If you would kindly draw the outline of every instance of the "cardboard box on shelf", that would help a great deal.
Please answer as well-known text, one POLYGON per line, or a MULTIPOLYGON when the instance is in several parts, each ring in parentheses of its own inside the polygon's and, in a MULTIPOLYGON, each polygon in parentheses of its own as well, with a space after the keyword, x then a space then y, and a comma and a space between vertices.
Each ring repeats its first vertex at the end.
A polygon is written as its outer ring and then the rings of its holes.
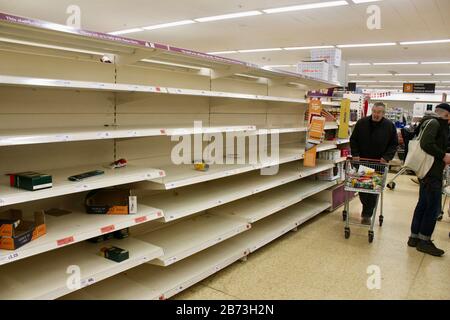
POLYGON ((310 54, 311 60, 324 60, 328 62, 331 66, 340 67, 342 63, 342 51, 341 49, 333 48, 330 48, 326 49, 311 49, 310 54))
POLYGON ((313 78, 328 81, 329 75, 329 65, 327 62, 323 61, 303 61, 299 63, 298 62, 297 70, 300 74, 312 77, 313 78))
POLYGON ((33 191, 50 188, 52 187, 52 176, 47 174, 40 173, 31 171, 25 172, 9 174, 10 178, 10 183, 11 187, 14 187, 31 191, 33 191))
POLYGON ((124 189, 112 188, 110 189, 105 189, 95 190, 88 193, 86 197, 85 204, 86 212, 90 214, 124 215, 133 214, 137 213, 137 197, 133 196, 130 189, 124 189))
POLYGON ((0 213, 0 249, 11 250, 15 250, 32 241, 46 234, 45 214, 44 211, 38 211, 34 213, 34 220, 25 220, 23 217, 23 212, 20 210, 10 209, 10 210, 0 213))

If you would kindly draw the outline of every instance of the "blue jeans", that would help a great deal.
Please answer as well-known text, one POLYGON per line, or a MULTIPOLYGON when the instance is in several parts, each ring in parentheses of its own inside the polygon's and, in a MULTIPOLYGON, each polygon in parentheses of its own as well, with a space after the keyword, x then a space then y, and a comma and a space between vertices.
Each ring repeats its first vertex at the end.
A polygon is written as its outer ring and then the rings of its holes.
POLYGON ((438 216, 441 210, 442 180, 434 177, 427 177, 420 181, 419 199, 414 214, 411 226, 411 236, 425 240, 430 240, 435 228, 438 216))

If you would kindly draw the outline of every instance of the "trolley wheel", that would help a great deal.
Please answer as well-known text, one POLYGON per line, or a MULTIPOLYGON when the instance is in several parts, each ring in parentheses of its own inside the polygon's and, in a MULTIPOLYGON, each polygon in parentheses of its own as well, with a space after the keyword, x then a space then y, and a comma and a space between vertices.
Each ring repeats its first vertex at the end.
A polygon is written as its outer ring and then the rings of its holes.
POLYGON ((369 243, 372 243, 374 239, 374 233, 373 231, 369 231, 368 237, 369 243))
POLYGON ((396 185, 396 183, 394 182, 389 182, 387 185, 388 189, 393 190, 395 189, 396 185))
POLYGON ((351 232, 350 234, 350 228, 345 228, 345 239, 349 239, 350 237, 351 232))
POLYGON ((379 223, 380 227, 382 227, 384 220, 384 216, 380 216, 379 219, 379 223))
POLYGON ((343 213, 343 221, 346 221, 347 217, 347 211, 344 210, 343 213))
POLYGON ((437 216, 437 221, 442 221, 444 213, 442 211, 438 217, 437 216))

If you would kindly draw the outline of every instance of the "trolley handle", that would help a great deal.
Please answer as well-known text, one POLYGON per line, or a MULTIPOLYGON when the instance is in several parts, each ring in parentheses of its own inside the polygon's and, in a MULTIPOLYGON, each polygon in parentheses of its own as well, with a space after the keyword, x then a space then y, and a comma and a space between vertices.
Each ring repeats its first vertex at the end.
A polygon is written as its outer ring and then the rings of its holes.
MULTIPOLYGON (((359 161, 372 162, 374 162, 381 163, 381 159, 364 158, 363 158, 357 157, 355 158, 359 158, 359 161)), ((348 157, 349 161, 350 160, 356 157, 348 157)))

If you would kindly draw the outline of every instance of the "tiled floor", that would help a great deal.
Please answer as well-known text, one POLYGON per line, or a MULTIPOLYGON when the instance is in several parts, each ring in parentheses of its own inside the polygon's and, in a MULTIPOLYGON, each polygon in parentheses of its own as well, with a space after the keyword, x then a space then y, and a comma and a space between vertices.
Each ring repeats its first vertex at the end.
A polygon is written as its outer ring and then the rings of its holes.
MULTIPOLYGON (((445 257, 438 258, 425 255, 406 245, 413 210, 417 201, 418 186, 410 181, 408 176, 402 176, 397 181, 396 191, 385 191, 385 222, 382 228, 376 226, 374 243, 369 244, 367 240, 367 229, 353 226, 350 240, 343 239, 342 209, 330 214, 324 213, 304 225, 296 232, 291 232, 249 256, 247 262, 238 262, 221 271, 178 295, 174 299, 450 299, 450 218, 445 214, 444 220, 438 223, 434 236, 437 246, 447 251, 445 257), (368 266, 374 266, 381 271, 380 289, 368 289, 367 282, 370 276, 367 272, 368 266)), ((354 214, 359 212, 359 201, 354 201, 351 207, 354 214)))

